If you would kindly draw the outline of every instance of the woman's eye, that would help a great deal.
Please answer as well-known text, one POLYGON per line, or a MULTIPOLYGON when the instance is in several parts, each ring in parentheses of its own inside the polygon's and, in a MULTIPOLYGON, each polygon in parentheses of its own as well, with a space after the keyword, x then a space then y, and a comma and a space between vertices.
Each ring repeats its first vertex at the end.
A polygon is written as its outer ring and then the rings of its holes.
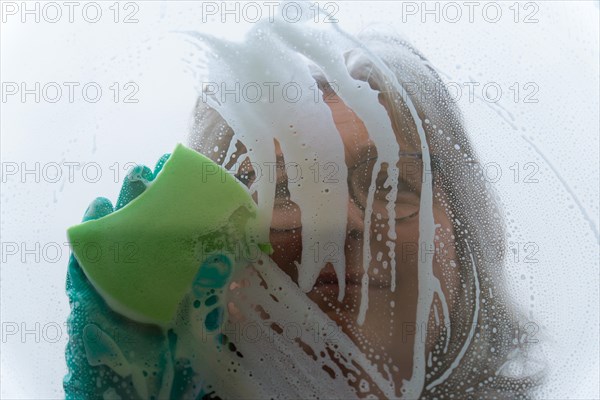
MULTIPOLYGON (((395 199, 395 218, 397 221, 409 218, 414 216, 418 213, 420 204, 420 191, 417 187, 416 183, 407 181, 399 178, 397 187, 397 191, 395 199)), ((375 214, 380 214, 384 220, 388 215, 388 203, 392 188, 385 186, 385 179, 378 181, 373 196, 372 207, 375 214)), ((352 189, 353 200, 361 209, 365 210, 367 205, 367 200, 369 193, 369 187, 365 185, 361 187, 355 187, 352 189)))
MULTIPOLYGON (((397 221, 409 218, 416 215, 418 213, 420 204, 420 196, 413 185, 402 180, 399 180, 395 202, 395 218, 397 221)), ((391 192, 391 188, 384 188, 383 183, 376 191, 373 203, 373 208, 375 212, 386 215, 387 216, 388 199, 391 192)))
POLYGON ((412 199, 408 200, 401 200, 396 202, 395 214, 395 218, 397 221, 407 219, 413 217, 417 215, 420 207, 419 201, 417 201, 421 199, 412 199))
MULTIPOLYGON (((400 159, 396 189, 398 190, 395 199, 395 217, 396 221, 403 220, 413 217, 418 214, 420 202, 422 163, 420 159, 408 157, 400 159)), ((353 170, 349 178, 350 192, 352 199, 362 210, 366 209, 371 183, 371 176, 375 162, 368 163, 364 163, 353 170)), ((392 187, 384 185, 388 179, 387 168, 384 167, 378 174, 375 185, 372 204, 374 213, 381 216, 382 219, 387 219, 388 213, 388 202, 391 195, 392 187)))

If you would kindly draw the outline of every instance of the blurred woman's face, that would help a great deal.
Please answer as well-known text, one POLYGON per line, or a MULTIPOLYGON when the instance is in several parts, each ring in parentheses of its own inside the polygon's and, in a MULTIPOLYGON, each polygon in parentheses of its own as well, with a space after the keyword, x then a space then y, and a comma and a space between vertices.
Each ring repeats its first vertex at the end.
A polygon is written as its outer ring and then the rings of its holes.
MULTIPOLYGON (((325 265, 312 291, 307 294, 363 351, 374 364, 389 364, 396 383, 409 378, 412 372, 413 346, 415 340, 427 340, 426 349, 430 349, 430 343, 440 331, 425 333, 422 327, 415 327, 418 287, 418 268, 419 252, 425 257, 433 257, 433 274, 439 279, 449 307, 458 281, 458 263, 453 245, 454 233, 451 221, 445 210, 443 195, 434 187, 434 204, 433 213, 436 226, 435 246, 438 251, 434 254, 433 249, 419 249, 419 209, 423 166, 418 149, 409 148, 402 137, 398 139, 402 153, 412 153, 401 157, 399 165, 401 181, 396 204, 395 274, 392 270, 387 242, 388 223, 385 196, 390 190, 383 185, 387 177, 385 165, 378 176, 369 232, 365 232, 365 204, 377 153, 364 124, 337 96, 328 96, 326 101, 344 144, 350 194, 348 201, 347 230, 344 250, 346 263, 346 289, 343 301, 338 301, 338 282, 331 262, 325 265), (368 309, 363 325, 357 323, 361 298, 361 281, 364 275, 363 246, 366 234, 370 236, 372 260, 369 268, 368 309)), ((276 196, 269 240, 275 249, 271 259, 297 283, 298 273, 295 262, 301 263, 302 243, 301 209, 290 199, 284 165, 295 160, 287 160, 276 145, 278 167, 276 196)), ((432 319, 435 307, 441 325, 448 324, 444 319, 438 298, 437 303, 430 311, 432 319)), ((329 251, 328 257, 336 257, 335 248, 322 244, 317 244, 321 250, 329 251)), ((322 229, 336 230, 344 227, 329 226, 322 229)))

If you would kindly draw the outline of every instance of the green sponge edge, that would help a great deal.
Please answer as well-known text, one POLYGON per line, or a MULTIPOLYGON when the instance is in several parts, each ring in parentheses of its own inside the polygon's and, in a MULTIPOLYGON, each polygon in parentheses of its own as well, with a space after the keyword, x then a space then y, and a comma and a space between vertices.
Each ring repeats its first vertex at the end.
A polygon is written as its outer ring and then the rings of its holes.
POLYGON ((268 243, 257 243, 256 204, 241 183, 226 170, 198 152, 179 144, 166 161, 153 180, 147 182, 147 188, 120 209, 101 218, 70 227, 67 233, 74 255, 91 283, 112 309, 136 321, 164 325, 172 321, 181 300, 190 288, 204 260, 215 253, 222 253, 234 258, 233 265, 241 264, 243 256, 233 248, 240 243, 247 247, 257 246, 263 253, 272 254, 274 248, 268 243))

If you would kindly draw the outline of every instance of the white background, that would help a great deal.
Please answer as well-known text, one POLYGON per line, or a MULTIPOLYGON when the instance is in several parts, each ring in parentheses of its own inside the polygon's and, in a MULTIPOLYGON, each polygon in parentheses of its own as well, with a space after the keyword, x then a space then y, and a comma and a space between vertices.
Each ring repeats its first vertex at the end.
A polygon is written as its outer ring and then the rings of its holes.
MULTIPOLYGON (((64 353, 67 337, 64 323, 70 310, 64 288, 68 256, 65 229, 79 222, 88 202, 100 195, 116 200, 127 161, 153 166, 159 157, 186 140, 191 112, 202 77, 197 68, 201 61, 194 47, 181 31, 200 30, 220 37, 239 38, 250 25, 229 16, 223 24, 218 16, 203 22, 201 3, 137 1, 136 23, 123 23, 123 17, 136 9, 120 4, 119 22, 114 22, 113 2, 99 2, 103 15, 98 23, 87 22, 82 15, 83 2, 75 9, 73 24, 68 21, 68 9, 61 5, 62 18, 54 24, 30 14, 23 23, 20 12, 13 16, 4 13, 7 2, 2 2, 0 81, 28 84, 56 82, 63 86, 63 97, 55 103, 17 95, 2 98, 0 119, 2 175, 1 210, 2 263, 1 270, 1 398, 63 398, 62 379, 66 372, 64 353), (115 102, 110 87, 116 81, 120 87, 131 81, 138 86, 137 103, 115 102), (86 102, 80 89, 86 82, 97 82, 104 90, 98 103, 86 102), (96 183, 94 165, 85 170, 75 169, 71 183, 66 162, 99 164, 102 175, 96 183), (65 82, 79 82, 74 103, 69 103, 65 82), (52 183, 57 172, 48 163, 63 165, 61 178, 52 183), (22 176, 22 167, 33 168, 38 161, 40 171, 22 176), (38 242, 38 254, 25 253, 23 248, 34 249, 38 242), (16 255, 5 252, 12 245, 19 247, 16 255), (16 175, 5 173, 15 165, 20 169, 16 175)), ((485 20, 481 6, 475 9, 473 23, 463 2, 457 2, 464 15, 454 24, 445 19, 440 6, 440 22, 434 21, 435 15, 422 14, 422 2, 413 2, 419 9, 416 15, 408 15, 405 2, 339 2, 336 16, 342 28, 355 33, 374 23, 388 24, 405 35, 433 64, 447 82, 497 83, 504 91, 498 103, 485 100, 480 89, 475 89, 476 98, 470 102, 466 85, 459 103, 481 158, 499 165, 503 174, 495 183, 506 211, 510 241, 537 244, 536 263, 509 262, 507 275, 515 296, 539 323, 544 352, 552 368, 550 382, 538 396, 542 398, 599 398, 598 299, 599 87, 599 9, 596 1, 568 2, 538 1, 533 24, 522 21, 534 8, 517 2, 520 13, 516 23, 513 2, 502 3, 502 18, 496 24, 485 20), (515 183, 514 163, 522 169, 525 163, 535 163, 537 183, 525 183, 521 174, 515 183), (525 83, 535 83, 537 103, 525 103, 525 83), (516 101, 509 87, 517 83, 521 91, 516 101)))

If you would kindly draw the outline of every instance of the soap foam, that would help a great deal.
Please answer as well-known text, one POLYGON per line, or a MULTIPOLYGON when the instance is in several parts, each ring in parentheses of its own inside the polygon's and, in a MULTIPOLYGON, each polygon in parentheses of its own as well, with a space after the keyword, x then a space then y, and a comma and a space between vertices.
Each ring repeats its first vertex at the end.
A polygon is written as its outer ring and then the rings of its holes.
MULTIPOLYGON (((234 87, 236 82, 297 82, 303 89, 315 84, 310 67, 316 67, 328 81, 336 83, 336 94, 364 123, 377 150, 378 158, 372 173, 364 220, 364 231, 370 233, 376 179, 383 165, 387 164, 388 182, 391 189, 386 207, 388 216, 387 243, 389 251, 391 274, 395 278, 395 205, 399 173, 397 166, 401 149, 397 143, 387 111, 378 101, 379 93, 350 75, 344 58, 345 52, 360 48, 379 70, 388 76, 394 88, 405 100, 419 134, 425 172, 432 169, 423 124, 407 93, 386 65, 359 42, 333 25, 325 28, 306 18, 299 23, 291 24, 281 19, 257 24, 243 43, 225 42, 207 34, 192 34, 210 47, 208 65, 210 82, 221 82, 228 88, 234 87), (270 57, 263 57, 263 48, 269 48, 270 57), (282 60, 287 68, 281 68, 282 60)), ((347 177, 342 143, 327 105, 306 95, 295 104, 278 97, 270 103, 263 91, 263 98, 243 105, 208 97, 207 103, 219 113, 235 133, 226 155, 231 158, 235 141, 252 144, 246 155, 251 159, 266 163, 275 161, 273 138, 279 142, 284 156, 299 162, 302 170, 308 170, 314 159, 332 161, 341 166, 338 184, 333 185, 307 181, 289 187, 291 198, 302 209, 302 263, 298 267, 298 283, 301 290, 309 293, 325 263, 313 261, 312 244, 333 241, 336 249, 343 249, 345 244, 348 196, 347 177), (321 193, 326 188, 330 191, 326 199, 321 193), (298 134, 293 135, 289 130, 291 125, 298 134), (272 115, 277 118, 258 117, 272 115), (333 236, 331 227, 336 227, 333 236)), ((419 252, 419 294, 416 326, 427 324, 431 305, 436 294, 441 299, 444 315, 448 318, 448 308, 438 280, 433 274, 432 259, 419 252)), ((433 196, 431 181, 424 176, 419 218, 420 246, 432 246, 435 232, 432 208, 433 196)), ((355 361, 362 357, 364 375, 375 384, 370 387, 386 397, 395 397, 394 381, 382 377, 348 338, 343 347, 354 350, 349 358, 355 361)), ((417 339, 415 343, 412 378, 402 387, 406 398, 417 398, 425 382, 425 344, 417 339)), ((261 240, 267 240, 272 217, 274 184, 265 179, 255 183, 263 231, 261 240)), ((370 235, 365 234, 362 261, 363 273, 360 303, 357 324, 363 326, 369 307, 369 267, 372 261, 370 235)), ((346 262, 343 250, 333 266, 339 281, 338 301, 344 299, 346 262)), ((314 314, 316 306, 305 297, 296 294, 288 300, 291 308, 309 308, 314 314)), ((325 372, 318 388, 331 388, 331 382, 325 372)), ((286 347, 276 348, 271 344, 263 354, 290 350, 286 347)), ((306 359, 308 370, 314 374, 313 360, 306 359)), ((257 301, 261 294, 257 290, 250 299, 257 301)), ((293 396, 294 391, 282 392, 285 397, 293 396)), ((290 310, 272 318, 289 316, 290 310)), ((296 365, 304 365, 301 358, 296 358, 296 365)), ((309 10, 304 8, 304 16, 310 15, 309 10)), ((395 292, 395 279, 390 290, 395 292)), ((293 294, 294 288, 289 286, 288 291, 293 294)))
MULTIPOLYGON (((298 267, 298 286, 265 255, 251 262, 238 260, 236 281, 245 281, 236 290, 212 289, 189 294, 182 303, 175 322, 163 329, 165 337, 176 337, 169 357, 189 364, 193 382, 182 388, 173 387, 174 365, 167 361, 159 395, 168 395, 175 389, 192 396, 198 395, 201 382, 206 393, 215 393, 222 398, 311 398, 398 397, 399 388, 387 361, 380 367, 340 328, 334 338, 322 337, 325 327, 336 324, 307 297, 325 263, 313 258, 312 244, 332 242, 337 249, 345 249, 349 196, 343 144, 328 106, 308 95, 293 103, 278 97, 271 103, 263 90, 263 99, 242 104, 208 97, 207 104, 219 113, 235 133, 227 148, 223 166, 231 160, 238 140, 247 146, 246 158, 266 164, 275 162, 275 140, 280 144, 283 154, 299 164, 301 170, 308 171, 315 161, 330 161, 340 166, 336 184, 307 179, 289 186, 291 199, 302 209, 302 262, 298 267), (244 317, 241 332, 223 332, 231 321, 227 308, 232 303, 244 317), (221 329, 209 330, 204 321, 216 310, 224 316, 225 323, 221 329), (243 332, 250 326, 260 327, 262 333, 251 341, 243 332), (292 341, 284 334, 291 325, 299 333, 292 341), (205 301, 216 294, 219 300, 209 306, 205 301)), ((242 43, 228 42, 207 34, 190 33, 201 42, 197 49, 207 51, 210 82, 222 82, 231 89, 238 82, 295 82, 302 88, 314 87, 315 81, 310 69, 317 68, 329 81, 337 83, 336 93, 364 123, 377 150, 378 157, 372 173, 364 219, 365 231, 370 233, 376 178, 385 163, 391 190, 386 207, 388 213, 386 240, 392 278, 390 292, 395 292, 395 201, 397 190, 399 153, 403 150, 397 142, 386 110, 378 101, 379 92, 349 74, 344 57, 346 52, 358 48, 389 78, 394 88, 404 98, 419 135, 425 171, 432 169, 423 122, 400 83, 386 65, 359 42, 335 27, 315 25, 308 17, 293 25, 281 19, 257 23, 242 43), (271 57, 263 57, 267 47, 271 57)), ((438 280, 433 274, 432 259, 419 252, 417 326, 427 325, 435 294, 441 300, 443 316, 448 321, 448 308, 438 280)), ((264 179, 255 182, 250 191, 257 194, 258 212, 258 242, 268 242, 274 202, 275 181, 264 179)), ((419 246, 433 246, 435 232, 432 183, 424 175, 419 217, 419 246)), ((424 386, 426 364, 425 343, 415 339, 412 378, 402 384, 402 397, 409 399, 419 396, 424 386)), ((362 257, 363 273, 357 325, 363 325, 369 311, 369 267, 372 261, 370 235, 365 234, 362 257)), ((346 262, 343 250, 332 263, 339 282, 338 301, 344 300, 346 262)), ((306 16, 311 15, 305 3, 300 3, 306 16)), ((143 368, 130 361, 132 370, 143 368)), ((147 394, 137 388, 140 397, 147 394)))
MULTIPOLYGON (((225 42, 207 34, 192 34, 210 47, 208 52, 209 82, 223 82, 225 87, 234 87, 236 82, 297 82, 303 89, 315 84, 310 68, 315 66, 329 82, 335 82, 337 95, 364 123, 377 150, 378 158, 372 173, 364 220, 364 231, 370 233, 376 179, 384 163, 388 166, 388 184, 391 188, 387 206, 388 221, 387 238, 392 276, 391 291, 395 291, 395 204, 399 172, 397 166, 401 149, 396 141, 390 120, 385 109, 378 101, 379 93, 349 74, 343 55, 352 49, 362 49, 376 67, 388 76, 395 89, 405 99, 421 139, 425 172, 431 167, 427 143, 421 119, 396 77, 383 62, 355 39, 333 26, 324 27, 313 24, 309 19, 293 24, 277 18, 273 23, 265 22, 257 24, 243 43, 225 42), (263 57, 263 48, 269 48, 270 57, 263 57), (284 59, 286 68, 280 68, 284 59)), ((345 166, 342 141, 326 104, 305 96, 295 104, 276 96, 274 102, 269 102, 264 91, 263 98, 243 105, 208 97, 207 103, 219 113, 235 133, 226 155, 231 158, 236 140, 251 144, 246 157, 266 163, 275 161, 273 138, 279 142, 284 156, 300 163, 301 170, 308 170, 313 161, 332 161, 339 165, 345 166), (298 134, 291 134, 290 125, 298 134), (276 118, 258 117, 271 115, 276 118)), ((302 209, 302 263, 298 267, 298 285, 303 292, 310 292, 323 266, 324 262, 314 262, 311 248, 314 243, 333 242, 337 249, 343 249, 345 245, 348 196, 346 168, 340 168, 339 183, 333 185, 307 181, 289 187, 291 198, 302 209), (321 194, 325 188, 330 192, 326 200, 321 194), (336 227, 333 236, 331 227, 336 227)), ((294 364, 269 369, 269 374, 286 371, 269 386, 265 375, 262 380, 269 388, 271 395, 275 391, 284 397, 305 397, 310 388, 318 388, 316 395, 323 395, 328 388, 335 388, 331 395, 338 398, 348 387, 348 382, 333 364, 330 369, 337 372, 334 386, 327 373, 315 374, 315 369, 326 360, 308 358, 296 347, 283 343, 270 343, 267 347, 247 346, 243 363, 250 363, 261 353, 272 362, 283 359, 276 354, 294 352, 294 364), (307 375, 295 374, 300 392, 284 385, 293 366, 305 368, 307 375)), ((342 343, 334 353, 346 352, 345 357, 338 353, 338 359, 360 364, 360 371, 353 371, 355 376, 364 376, 362 390, 368 387, 379 396, 395 397, 395 382, 381 374, 348 337, 342 343)), ((444 318, 447 318, 447 307, 437 278, 433 275, 431 258, 419 254, 419 299, 416 324, 426 324, 434 295, 438 295, 444 305, 444 318)), ((304 310, 316 320, 333 322, 324 314, 318 314, 316 305, 289 285, 285 290, 287 308, 269 312, 272 321, 286 321, 294 311, 304 310)), ((432 209, 432 181, 424 179, 420 218, 420 245, 432 245, 435 231, 432 209)), ((263 180, 255 183, 263 230, 261 240, 267 240, 273 205, 274 182, 263 180)), ((425 375, 424 342, 416 340, 412 379, 403 386, 405 398, 417 397, 424 383, 425 375)), ((369 308, 369 267, 372 260, 369 234, 364 236, 362 289, 357 324, 363 325, 369 308)), ((346 261, 343 252, 333 264, 339 283, 338 301, 344 298, 346 261)), ((269 297, 257 288, 248 297, 262 306, 261 298, 268 304, 269 297)), ((217 392, 232 390, 224 379, 217 392)), ((264 367, 257 363, 248 365, 255 374, 264 367)), ((313 339, 313 353, 320 354, 325 349, 318 349, 313 339)), ((274 274, 270 268, 263 266, 262 271, 274 274)), ((301 315, 294 315, 299 322, 305 320, 301 315)), ((244 315, 252 315, 252 310, 245 310, 244 315)), ((303 15, 311 15, 305 8, 303 15)))

